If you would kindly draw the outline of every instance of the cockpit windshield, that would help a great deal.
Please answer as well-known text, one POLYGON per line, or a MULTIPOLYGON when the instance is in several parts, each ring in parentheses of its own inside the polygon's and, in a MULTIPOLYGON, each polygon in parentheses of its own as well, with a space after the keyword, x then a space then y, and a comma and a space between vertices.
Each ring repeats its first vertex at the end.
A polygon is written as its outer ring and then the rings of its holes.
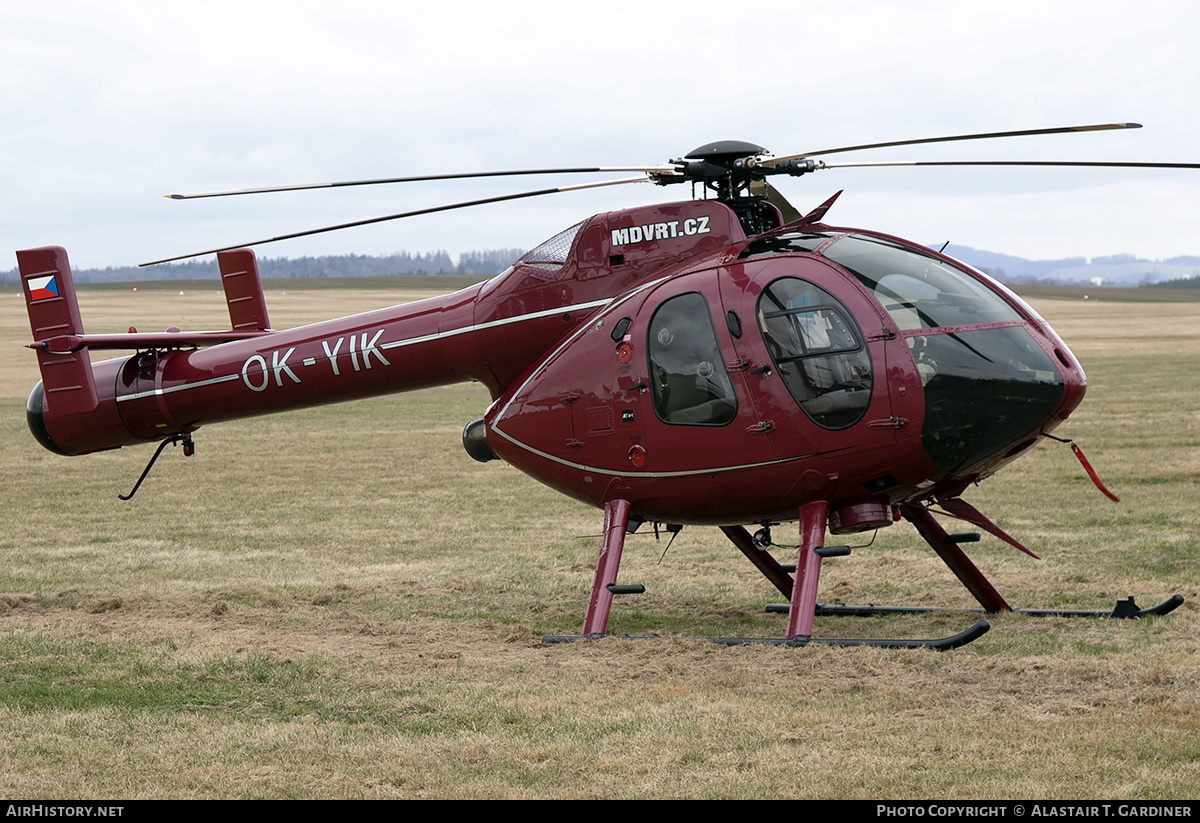
POLYGON ((869 289, 903 331, 1022 320, 1021 316, 1012 306, 983 283, 960 270, 916 249, 880 238, 863 235, 797 231, 755 239, 739 255, 740 259, 786 253, 817 253, 847 270, 869 289))
MULTIPOLYGON (((1051 357, 1032 336, 1020 312, 986 283, 924 251, 872 236, 826 232, 791 232, 752 240, 741 253, 740 258, 785 254, 817 254, 841 267, 868 289, 901 330, 924 389, 923 447, 935 465, 948 473, 965 476, 1013 447, 1048 418, 1062 398, 1064 379, 1051 357)), ((783 277, 769 284, 759 302, 759 322, 777 368, 799 405, 819 424, 831 429, 853 425, 863 417, 870 399, 870 362, 866 348, 852 334, 855 328, 833 297, 800 279, 783 277), (814 296, 795 299, 806 287, 814 296)))
POLYGON ((850 272, 871 291, 903 331, 1022 320, 1016 310, 983 284, 955 268, 933 257, 879 238, 851 234, 839 239, 823 250, 822 255, 850 272))

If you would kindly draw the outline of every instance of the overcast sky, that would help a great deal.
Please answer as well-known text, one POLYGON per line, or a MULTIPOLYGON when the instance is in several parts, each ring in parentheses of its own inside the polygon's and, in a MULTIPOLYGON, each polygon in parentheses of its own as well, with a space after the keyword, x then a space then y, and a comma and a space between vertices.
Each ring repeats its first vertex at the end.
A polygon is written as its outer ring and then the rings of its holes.
MULTIPOLYGON (((1132 121, 1145 124, 1142 130, 999 140, 871 151, 854 159, 1081 159, 1199 162, 1200 4, 1184 0, 994 2, 707 2, 496 3, 270 2, 210 0, 200 3, 48 1, 7 6, 0 32, 0 240, 7 251, 44 245, 64 245, 76 267, 121 265, 377 215, 582 180, 535 178, 390 186, 192 201, 164 200, 170 192, 491 169, 659 163, 717 139, 749 140, 782 154, 860 143, 974 132, 1132 121)), ((1200 171, 1141 171, 894 168, 824 171, 778 185, 802 212, 845 188, 828 221, 884 231, 924 243, 952 242, 1037 259, 1129 253, 1156 259, 1200 252, 1200 171)), ((689 188, 636 184, 430 216, 262 246, 259 255, 274 256, 527 247, 596 212, 689 196, 689 188)))

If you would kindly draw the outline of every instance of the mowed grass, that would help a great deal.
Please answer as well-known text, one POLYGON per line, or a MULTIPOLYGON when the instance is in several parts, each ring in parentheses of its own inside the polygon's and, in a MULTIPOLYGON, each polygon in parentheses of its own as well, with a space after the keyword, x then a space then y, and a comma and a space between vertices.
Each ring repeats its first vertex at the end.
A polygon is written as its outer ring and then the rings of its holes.
MULTIPOLYGON (((1133 593, 1143 606, 1178 591, 1189 601, 1171 616, 1137 622, 999 617, 981 641, 949 653, 823 648, 719 647, 684 636, 779 636, 784 618, 762 612, 780 597, 714 529, 686 528, 669 549, 650 535, 629 538, 620 580, 646 584, 647 594, 617 600, 609 631, 676 639, 543 645, 541 634, 578 633, 598 547, 601 513, 561 497, 501 463, 474 463, 460 447, 460 429, 490 402, 478 385, 463 385, 200 429, 195 457, 168 448, 133 501, 121 502, 151 454, 148 447, 75 458, 52 456, 29 437, 22 406, 37 372, 20 295, 0 290, 0 457, 6 494, 0 536, 0 797, 276 797, 1195 798, 1200 792, 1200 674, 1197 549, 1200 466, 1200 304, 1034 298, 1036 307, 1070 344, 1089 372, 1089 397, 1057 434, 1075 439, 1122 502, 1113 505, 1092 488, 1067 446, 1044 443, 964 496, 1044 558, 1037 562, 989 538, 967 550, 1002 592, 1017 607, 1105 608, 1133 593)), ((907 524, 882 530, 873 545, 824 565, 822 602, 970 606, 972 600, 907 524)), ((228 319, 214 283, 158 289, 81 289, 88 331, 222 328, 228 319)), ((319 291, 277 280, 266 285, 273 325, 284 327, 414 299, 423 292, 373 284, 319 291)), ((817 620, 820 636, 933 637, 961 630, 976 617, 953 611, 932 616, 817 620)))

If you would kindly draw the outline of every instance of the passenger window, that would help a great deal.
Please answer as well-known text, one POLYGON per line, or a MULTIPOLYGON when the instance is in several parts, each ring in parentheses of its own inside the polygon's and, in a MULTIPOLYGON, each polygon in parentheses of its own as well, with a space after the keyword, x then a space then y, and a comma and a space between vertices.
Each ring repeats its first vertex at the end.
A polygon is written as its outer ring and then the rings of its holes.
POLYGON ((759 299, 757 312, 759 325, 774 365, 794 399, 812 420, 825 428, 838 429, 854 425, 865 413, 872 395, 872 372, 870 359, 856 325, 845 307, 829 293, 809 282, 796 278, 782 278, 769 284, 759 299))
POLYGON ((736 417, 737 405, 732 383, 724 365, 707 302, 700 293, 691 292, 668 299, 655 311, 649 327, 648 346, 652 398, 657 416, 666 423, 700 425, 726 425, 736 417))

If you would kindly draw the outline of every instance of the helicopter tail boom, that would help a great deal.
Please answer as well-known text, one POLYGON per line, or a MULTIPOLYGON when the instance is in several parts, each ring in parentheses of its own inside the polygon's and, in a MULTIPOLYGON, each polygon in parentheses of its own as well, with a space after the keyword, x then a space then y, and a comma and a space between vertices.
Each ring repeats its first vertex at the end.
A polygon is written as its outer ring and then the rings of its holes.
POLYGON ((66 252, 59 246, 18 252, 21 273, 42 380, 33 388, 27 403, 27 421, 36 440, 48 450, 64 455, 79 455, 189 435, 204 424, 475 379, 497 385, 474 333, 531 318, 541 318, 540 333, 550 340, 562 335, 558 309, 476 325, 474 317, 476 286, 457 293, 284 331, 271 330, 253 252, 244 249, 220 254, 219 261, 232 330, 185 332, 173 327, 162 333, 85 334, 66 252), (137 351, 134 355, 91 363, 90 351, 137 351))

